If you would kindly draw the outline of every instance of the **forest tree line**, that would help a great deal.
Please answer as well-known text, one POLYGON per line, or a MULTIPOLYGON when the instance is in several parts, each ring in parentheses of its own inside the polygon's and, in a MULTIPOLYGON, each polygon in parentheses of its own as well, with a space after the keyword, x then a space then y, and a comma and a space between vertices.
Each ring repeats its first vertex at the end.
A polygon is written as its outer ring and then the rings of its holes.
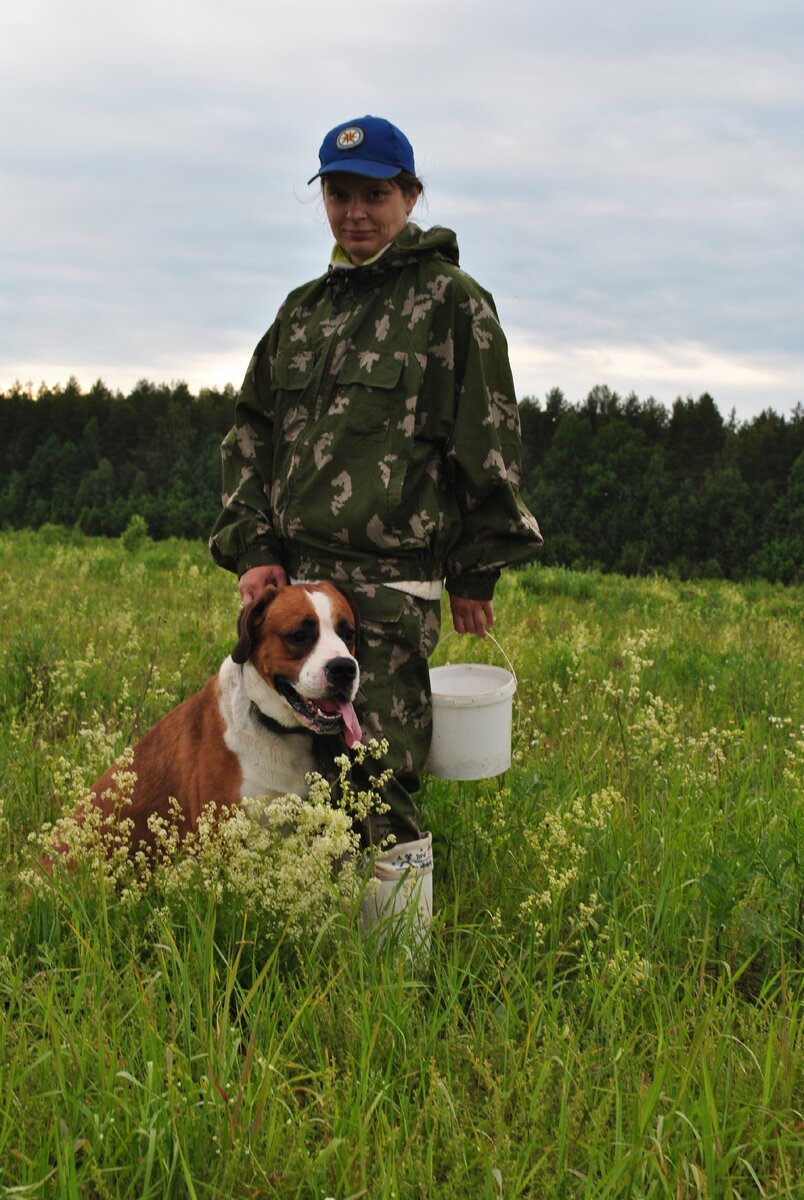
MULTIPOLYGON (((804 411, 799 404, 787 418, 768 408, 747 423, 723 418, 710 395, 676 400, 671 409, 632 394, 624 399, 605 387, 597 387, 580 403, 569 403, 558 388, 549 392, 544 401, 527 397, 520 404, 524 454, 523 492, 544 531, 543 563, 637 574, 659 571, 681 576, 760 577, 792 583, 804 579, 804 411)), ((17 529, 52 524, 78 529, 89 535, 119 536, 135 514, 143 517, 151 537, 207 537, 219 510, 220 442, 232 423, 236 393, 232 387, 191 393, 186 384, 156 385, 142 380, 127 396, 98 382, 86 393, 73 379, 63 387, 33 389, 17 385, 0 395, 0 527, 17 529)))

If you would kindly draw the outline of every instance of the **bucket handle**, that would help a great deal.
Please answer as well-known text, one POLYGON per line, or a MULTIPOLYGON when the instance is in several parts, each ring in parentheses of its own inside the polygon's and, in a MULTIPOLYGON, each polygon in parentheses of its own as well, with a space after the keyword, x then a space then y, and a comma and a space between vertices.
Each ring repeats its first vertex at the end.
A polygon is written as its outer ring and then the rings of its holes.
MULTIPOLYGON (((491 640, 500 652, 505 660, 509 668, 514 680, 515 686, 518 690, 518 682, 515 669, 510 659, 500 643, 488 629, 484 636, 491 640)), ((458 633, 454 630, 449 630, 440 639, 436 647, 437 650, 447 640, 458 633)))

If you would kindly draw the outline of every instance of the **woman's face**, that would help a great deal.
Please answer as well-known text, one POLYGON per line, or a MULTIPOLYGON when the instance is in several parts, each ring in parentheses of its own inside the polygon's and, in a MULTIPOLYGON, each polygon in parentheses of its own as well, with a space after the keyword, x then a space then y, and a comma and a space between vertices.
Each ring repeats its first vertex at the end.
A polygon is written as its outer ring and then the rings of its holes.
POLYGON ((362 264, 376 254, 405 228, 410 214, 419 196, 415 188, 406 195, 400 186, 392 180, 378 180, 343 172, 337 172, 325 177, 323 183, 325 205, 328 219, 335 240, 354 264, 362 264))

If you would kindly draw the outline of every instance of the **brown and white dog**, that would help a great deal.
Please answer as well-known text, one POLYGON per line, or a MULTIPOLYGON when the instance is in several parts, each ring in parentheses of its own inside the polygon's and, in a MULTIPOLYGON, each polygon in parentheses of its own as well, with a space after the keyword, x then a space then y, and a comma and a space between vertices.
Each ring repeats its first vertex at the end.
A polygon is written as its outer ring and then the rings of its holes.
POLYGON ((311 734, 343 734, 350 748, 360 739, 361 730, 352 704, 360 681, 355 652, 359 616, 349 599, 332 583, 270 588, 242 611, 238 623, 239 641, 218 672, 201 690, 168 713, 134 747, 131 768, 136 777, 129 803, 122 803, 114 765, 92 785, 88 799, 111 821, 117 814, 132 821, 131 848, 153 842, 147 820, 153 815, 169 818, 171 797, 177 801, 181 811, 179 826, 181 836, 194 829, 205 806, 232 807, 246 797, 274 797, 290 792, 306 796, 305 774, 315 767, 311 734))

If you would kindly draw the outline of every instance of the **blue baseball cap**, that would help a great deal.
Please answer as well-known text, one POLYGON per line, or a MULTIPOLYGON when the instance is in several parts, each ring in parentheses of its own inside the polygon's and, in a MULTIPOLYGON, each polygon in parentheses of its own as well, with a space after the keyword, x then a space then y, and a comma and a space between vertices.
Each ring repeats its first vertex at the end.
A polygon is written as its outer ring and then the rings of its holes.
POLYGON ((337 126, 326 135, 319 152, 320 169, 307 183, 331 173, 341 171, 377 179, 391 179, 403 170, 415 175, 413 147, 403 133, 390 122, 382 118, 367 115, 337 126))

